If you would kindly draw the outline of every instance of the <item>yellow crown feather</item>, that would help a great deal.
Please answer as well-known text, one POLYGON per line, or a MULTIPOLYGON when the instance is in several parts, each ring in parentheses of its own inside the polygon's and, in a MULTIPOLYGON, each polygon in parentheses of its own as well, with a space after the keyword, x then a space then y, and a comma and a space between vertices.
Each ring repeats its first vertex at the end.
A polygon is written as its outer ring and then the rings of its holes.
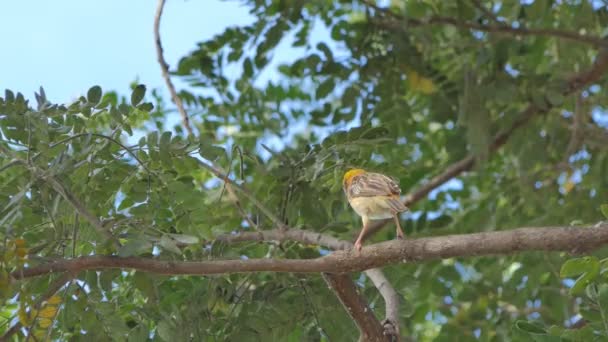
POLYGON ((361 174, 364 174, 366 171, 362 169, 350 169, 352 170, 348 170, 344 175, 343 180, 343 184, 347 185, 351 183, 352 178, 361 174))

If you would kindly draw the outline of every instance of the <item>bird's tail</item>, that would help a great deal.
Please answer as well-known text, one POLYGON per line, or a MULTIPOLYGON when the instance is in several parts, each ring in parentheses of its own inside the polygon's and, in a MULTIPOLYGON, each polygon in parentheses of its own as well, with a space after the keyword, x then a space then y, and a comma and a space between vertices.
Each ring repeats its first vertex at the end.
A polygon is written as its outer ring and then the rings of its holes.
POLYGON ((387 203, 392 211, 396 212, 397 213, 404 212, 409 210, 401 201, 399 197, 392 197, 387 199, 387 203))

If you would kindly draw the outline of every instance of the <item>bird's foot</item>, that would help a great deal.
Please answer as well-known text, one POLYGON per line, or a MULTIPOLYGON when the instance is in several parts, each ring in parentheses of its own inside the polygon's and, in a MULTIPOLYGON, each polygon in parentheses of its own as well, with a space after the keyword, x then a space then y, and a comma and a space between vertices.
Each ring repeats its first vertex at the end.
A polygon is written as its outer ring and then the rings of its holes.
POLYGON ((359 252, 361 251, 362 247, 362 242, 358 240, 357 240, 354 245, 354 249, 359 252))

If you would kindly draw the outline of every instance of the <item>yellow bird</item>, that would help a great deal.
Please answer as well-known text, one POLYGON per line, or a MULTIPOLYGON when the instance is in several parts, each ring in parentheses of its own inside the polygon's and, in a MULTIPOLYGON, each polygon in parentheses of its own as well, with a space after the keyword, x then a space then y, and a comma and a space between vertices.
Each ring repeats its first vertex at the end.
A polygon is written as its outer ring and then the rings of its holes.
POLYGON ((409 209, 400 201, 400 196, 401 190, 395 181, 383 174, 368 172, 362 169, 351 169, 344 174, 343 181, 343 188, 349 203, 354 210, 362 219, 363 227, 354 245, 355 249, 360 251, 362 247, 362 239, 370 224, 370 220, 381 220, 393 218, 396 225, 396 234, 398 238, 404 238, 404 234, 399 221, 398 214, 409 209))

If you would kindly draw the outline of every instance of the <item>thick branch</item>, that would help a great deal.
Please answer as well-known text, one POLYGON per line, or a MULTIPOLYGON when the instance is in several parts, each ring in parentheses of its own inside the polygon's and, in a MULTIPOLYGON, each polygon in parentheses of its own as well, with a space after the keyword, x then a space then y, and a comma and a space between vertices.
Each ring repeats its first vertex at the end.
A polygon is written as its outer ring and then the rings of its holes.
POLYGON ((162 74, 173 101, 176 105, 182 119, 183 124, 189 134, 193 136, 193 131, 191 127, 190 121, 182 102, 178 95, 169 75, 169 67, 163 55, 163 49, 160 36, 160 22, 165 2, 165 0, 158 0, 156 13, 154 19, 154 33, 157 58, 160 65, 162 74))
MULTIPOLYGON (((295 241, 305 244, 311 244, 323 246, 333 250, 344 250, 352 248, 353 244, 350 242, 338 239, 332 236, 310 231, 291 228, 287 230, 278 229, 252 232, 242 232, 238 234, 231 234, 221 235, 217 237, 216 241, 221 241, 227 243, 234 243, 252 241, 276 241, 280 242, 295 241)), ((364 272, 379 291, 385 302, 386 319, 383 323, 385 331, 385 335, 394 336, 397 340, 399 336, 399 311, 400 297, 390 283, 383 273, 381 269, 371 269, 364 272)))
POLYGON ((385 320, 381 323, 383 324, 384 334, 392 337, 392 341, 399 341, 400 335, 399 315, 400 297, 380 268, 376 268, 365 271, 365 273, 379 291, 385 302, 385 320))
POLYGON ((236 273, 263 272, 308 273, 344 273, 357 272, 399 263, 424 261, 457 257, 510 254, 525 251, 548 251, 587 252, 608 244, 608 223, 603 223, 592 227, 575 228, 569 227, 521 228, 512 230, 389 241, 364 247, 360 253, 353 250, 337 251, 329 255, 314 259, 277 259, 221 260, 189 262, 166 261, 151 258, 103 256, 94 256, 57 260, 31 267, 12 274, 13 278, 18 279, 33 277, 56 272, 77 272, 94 269, 122 268, 167 275, 202 275, 236 273))
POLYGON ((350 242, 336 238, 330 235, 320 233, 311 231, 292 228, 286 230, 278 229, 268 230, 264 230, 253 232, 240 232, 236 234, 227 234, 218 236, 215 240, 228 243, 233 243, 253 241, 265 242, 272 241, 282 242, 287 241, 296 241, 304 244, 308 244, 324 246, 333 250, 343 250, 352 248, 353 244, 350 242))
POLYGON ((375 316, 373 312, 368 306, 365 300, 357 290, 356 286, 348 274, 335 274, 327 273, 322 275, 326 282, 334 291, 351 318, 355 321, 360 332, 360 341, 375 341, 382 342, 387 341, 382 326, 375 316))

